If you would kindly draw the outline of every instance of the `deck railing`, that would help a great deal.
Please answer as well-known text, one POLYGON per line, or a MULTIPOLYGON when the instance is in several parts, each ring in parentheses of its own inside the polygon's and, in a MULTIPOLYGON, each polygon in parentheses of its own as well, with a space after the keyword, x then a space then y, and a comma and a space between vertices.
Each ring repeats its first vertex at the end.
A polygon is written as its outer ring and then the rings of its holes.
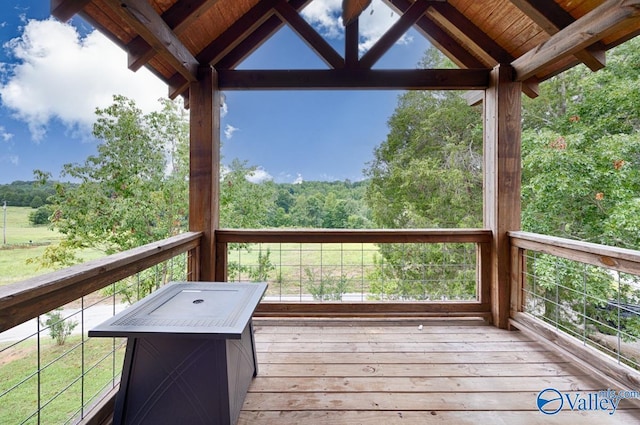
POLYGON ((189 262, 196 265, 200 233, 187 233, 159 242, 0 288, 0 424, 52 424, 75 423, 88 417, 99 422, 99 413, 112 411, 113 394, 119 381, 125 342, 119 339, 87 338, 87 331, 116 313, 130 303, 172 280, 196 280, 197 276, 189 275, 189 262), (106 409, 100 409, 99 405, 107 403, 106 409))
POLYGON ((490 293, 489 270, 491 231, 479 229, 376 230, 240 230, 224 229, 216 231, 218 259, 216 269, 219 273, 215 280, 228 281, 249 280, 269 282, 269 289, 258 310, 259 315, 358 315, 463 315, 488 316, 490 311, 490 293))
MULTIPOLYGON (((215 236, 219 254, 216 262, 217 280, 226 280, 227 276, 235 276, 235 280, 269 280, 272 291, 260 307, 261 313, 283 315, 322 314, 362 316, 387 314, 400 315, 471 315, 488 317, 490 312, 488 267, 491 237, 489 230, 466 230, 328 231, 273 231, 219 230, 215 236), (401 262, 395 265, 397 270, 407 270, 406 275, 394 276, 388 271, 381 250, 392 245, 397 248, 401 262), (270 265, 279 271, 279 277, 271 280, 261 267, 267 251, 280 260, 270 265), (437 253, 438 261, 427 264, 420 262, 420 255, 427 246, 437 253), (454 297, 443 287, 460 285, 473 288, 467 292, 457 289, 454 297), (232 255, 243 255, 253 243, 253 255, 237 261, 232 255), (290 253, 299 260, 294 264, 281 260, 290 253), (329 287, 336 282, 347 285, 337 292, 329 287), (422 277, 409 276, 408 270, 422 270, 422 277), (296 291, 296 303, 291 303, 290 288, 296 291), (296 273, 299 275, 288 282, 285 277, 296 273)), ((171 280, 198 280, 200 233, 187 233, 169 239, 0 288, 0 423, 99 423, 103 414, 111 412, 119 378, 125 341, 89 338, 85 335, 90 328, 112 316, 127 305, 171 280), (58 345, 51 337, 61 337, 58 345)))
MULTIPOLYGON (((457 230, 220 230, 216 232, 216 280, 267 280, 271 290, 259 307, 258 315, 299 316, 303 315, 336 316, 490 316, 490 280, 491 232, 483 229, 457 230), (383 252, 392 245, 401 261, 389 265, 383 252), (471 278, 473 291, 459 291, 460 277, 471 278), (428 251, 431 262, 421 261, 421 254, 428 251)), ((117 386, 123 351, 123 341, 86 338, 98 309, 100 322, 130 302, 170 280, 198 280, 200 233, 187 233, 163 241, 1 288, 0 302, 0 423, 71 423, 83 418, 99 424, 101 412, 110 413, 117 386), (57 346, 50 338, 51 331, 64 331, 65 327, 76 327, 63 346, 57 346), (55 371, 63 366, 72 371, 55 371), (19 377, 13 370, 25 370, 19 377)), ((640 274, 640 252, 520 232, 510 232, 512 274, 512 325, 526 331, 532 331, 566 348, 578 359, 601 366, 607 375, 636 389, 640 384, 637 374, 640 321, 636 322, 640 274), (582 348, 575 350, 576 340, 582 348)))
POLYGON ((561 346, 578 358, 592 365, 601 367, 606 374, 631 388, 637 388, 640 383, 638 371, 640 367, 640 252, 631 250, 524 232, 510 232, 512 275, 511 317, 513 326, 522 329, 532 331, 561 346))

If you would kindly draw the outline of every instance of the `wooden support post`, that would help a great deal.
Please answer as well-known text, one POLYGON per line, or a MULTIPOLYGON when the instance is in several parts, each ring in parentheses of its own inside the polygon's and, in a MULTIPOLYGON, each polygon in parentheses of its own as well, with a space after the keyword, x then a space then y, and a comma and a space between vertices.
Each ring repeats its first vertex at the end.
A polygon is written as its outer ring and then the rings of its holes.
POLYGON ((203 231, 199 253, 199 273, 190 272, 203 281, 215 281, 215 260, 216 254, 215 231, 219 226, 219 206, 220 128, 220 95, 218 87, 217 72, 211 66, 200 66, 198 70, 197 81, 190 84, 189 100, 190 104, 190 170, 189 193, 189 227, 191 231, 203 231))
POLYGON ((510 259, 511 255, 507 231, 520 229, 521 161, 521 82, 514 82, 514 69, 508 65, 498 65, 492 70, 489 86, 485 93, 484 114, 484 227, 493 231, 493 239, 491 269, 491 299, 493 324, 501 328, 507 328, 510 309, 510 259))

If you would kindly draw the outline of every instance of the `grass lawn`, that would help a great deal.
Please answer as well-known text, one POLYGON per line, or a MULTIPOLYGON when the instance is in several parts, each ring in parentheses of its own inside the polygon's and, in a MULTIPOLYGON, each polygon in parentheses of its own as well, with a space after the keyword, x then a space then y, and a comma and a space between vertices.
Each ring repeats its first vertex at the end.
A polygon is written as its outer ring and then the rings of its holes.
MULTIPOLYGON (((35 226, 29 223, 29 215, 36 210, 28 207, 7 207, 6 216, 6 229, 4 225, 4 211, 0 210, 0 259, 0 286, 16 282, 49 272, 54 270, 40 267, 37 263, 29 264, 26 260, 40 257, 48 246, 59 242, 62 236, 56 231, 51 230, 46 226, 35 226), (6 244, 2 243, 6 234, 6 244)), ((97 251, 88 250, 81 256, 86 260, 97 258, 104 255, 97 251)))
POLYGON ((37 423, 48 424, 66 423, 70 418, 78 414, 83 405, 87 407, 105 390, 112 387, 114 379, 119 379, 124 353, 124 346, 117 349, 114 354, 109 354, 114 348, 114 340, 107 338, 92 338, 81 344, 82 338, 79 334, 68 338, 67 342, 61 346, 44 336, 40 345, 41 358, 38 363, 38 348, 35 341, 29 340, 0 353, 0 395, 10 389, 0 400, 0 424, 37 423), (38 411, 38 376, 36 372, 39 362, 43 367, 40 376, 41 382, 40 403, 42 407, 39 422, 37 416, 29 417, 38 411), (85 377, 81 379, 83 372, 85 377))
POLYGON ((317 291, 353 293, 367 292, 369 286, 368 275, 374 268, 374 258, 378 253, 378 247, 371 243, 335 243, 313 244, 289 243, 264 243, 262 244, 251 244, 249 253, 246 249, 234 250, 228 256, 230 269, 237 269, 237 264, 242 267, 241 272, 233 274, 234 280, 266 280, 269 284, 267 296, 314 294, 318 295, 317 291), (258 279, 252 274, 262 266, 268 271, 258 279), (268 264, 263 260, 269 254, 268 264), (272 267, 264 267, 266 263, 272 267))

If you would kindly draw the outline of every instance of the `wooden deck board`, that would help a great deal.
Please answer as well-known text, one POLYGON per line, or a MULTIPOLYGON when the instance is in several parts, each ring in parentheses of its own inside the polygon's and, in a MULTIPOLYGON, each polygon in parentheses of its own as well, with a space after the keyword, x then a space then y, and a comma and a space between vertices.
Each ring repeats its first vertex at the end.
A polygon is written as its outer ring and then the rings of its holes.
POLYGON ((567 408, 555 415, 543 415, 536 407, 537 394, 543 389, 555 388, 562 392, 595 392, 612 387, 557 352, 521 333, 502 330, 479 323, 439 321, 419 326, 420 322, 387 320, 383 322, 354 320, 306 322, 301 319, 293 322, 256 320, 255 332, 259 371, 250 388, 238 424, 360 424, 375 423, 406 424, 445 423, 468 424, 490 423, 495 424, 554 424, 579 422, 583 425, 615 423, 640 423, 640 411, 635 404, 622 401, 613 416, 603 411, 572 411, 567 408))

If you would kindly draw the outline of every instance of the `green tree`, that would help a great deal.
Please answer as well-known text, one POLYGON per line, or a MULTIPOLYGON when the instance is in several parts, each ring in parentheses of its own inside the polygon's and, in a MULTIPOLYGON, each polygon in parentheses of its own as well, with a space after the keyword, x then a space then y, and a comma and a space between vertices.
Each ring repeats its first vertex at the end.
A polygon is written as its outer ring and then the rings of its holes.
MULTIPOLYGON (((482 222, 482 117, 480 108, 470 107, 458 92, 412 91, 404 94, 399 98, 398 105, 388 123, 390 129, 387 138, 374 152, 374 158, 365 171, 370 180, 366 196, 376 226, 387 228, 426 228, 479 227, 482 222)), ((466 299, 475 297, 475 276, 469 279, 469 271, 463 268, 442 270, 432 264, 441 264, 444 254, 452 264, 465 264, 466 255, 461 246, 417 245, 381 245, 377 270, 373 273, 389 283, 373 287, 378 296, 405 299, 466 299)), ((423 66, 428 67, 447 67, 451 66, 434 48, 426 52, 423 66)))
POLYGON ((386 141, 374 150, 374 159, 365 171, 370 180, 367 198, 376 225, 389 228, 454 227, 478 227, 482 222, 482 130, 481 113, 479 109, 467 106, 465 100, 456 92, 412 91, 401 96, 397 107, 388 124, 390 129, 386 141))
POLYGON ((250 167, 244 162, 233 160, 230 166, 224 171, 221 182, 220 215, 221 227, 232 228, 260 228, 265 227, 269 213, 269 208, 274 205, 275 189, 270 182, 254 183, 248 180, 255 171, 255 167, 250 167))
POLYGON ((44 205, 39 208, 35 211, 29 214, 29 222, 34 225, 44 225, 49 224, 49 219, 53 213, 53 209, 48 205, 44 205))
MULTIPOLYGON (((540 99, 524 101, 522 212, 523 229, 530 231, 608 245, 636 249, 640 248, 640 116, 640 40, 634 39, 608 52, 607 68, 594 73, 581 66, 542 85, 540 99)), ((622 314, 618 325, 617 311, 610 309, 611 301, 634 304, 640 303, 638 284, 631 276, 616 277, 597 267, 578 268, 575 263, 543 255, 529 265, 529 273, 538 277, 541 284, 531 290, 547 302, 530 307, 544 318, 559 324, 570 332, 584 327, 589 331, 617 332, 619 328, 625 330, 628 338, 640 336, 639 320, 633 315, 622 314), (591 325, 580 320, 583 312, 591 321, 591 325)))
POLYGON ((64 175, 80 183, 72 189, 59 184, 53 200, 55 207, 52 224, 65 236, 61 244, 48 250, 45 256, 51 263, 75 261, 74 249, 91 247, 110 254, 135 247, 176 234, 184 225, 187 208, 186 158, 180 158, 177 146, 186 143, 189 128, 184 122, 181 126, 171 122, 179 120, 177 107, 167 100, 163 102, 164 111, 145 115, 136 107, 133 101, 122 96, 114 96, 114 103, 109 107, 96 110, 97 120, 93 128, 93 136, 102 141, 97 148, 97 155, 90 156, 83 164, 64 164, 64 175))
MULTIPOLYGON (((97 154, 89 157, 81 164, 64 164, 63 175, 79 183, 74 185, 56 184, 56 194, 50 198, 54 209, 50 224, 64 236, 59 244, 48 247, 39 261, 46 266, 66 266, 79 262, 77 254, 81 248, 92 248, 110 254, 133 248, 177 234, 186 227, 188 204, 187 180, 188 170, 188 122, 185 115, 176 104, 168 100, 161 100, 162 110, 144 115, 133 101, 122 96, 114 96, 113 104, 103 109, 96 109, 97 120, 93 127, 93 135, 101 141, 97 148, 97 154)), ((158 278, 165 281, 173 274, 167 265, 160 269, 138 275, 139 288, 134 291, 126 289, 128 282, 123 282, 120 289, 132 301, 148 293, 151 287, 158 284, 158 278)), ((41 177, 46 178, 48 173, 39 172, 41 177)))

